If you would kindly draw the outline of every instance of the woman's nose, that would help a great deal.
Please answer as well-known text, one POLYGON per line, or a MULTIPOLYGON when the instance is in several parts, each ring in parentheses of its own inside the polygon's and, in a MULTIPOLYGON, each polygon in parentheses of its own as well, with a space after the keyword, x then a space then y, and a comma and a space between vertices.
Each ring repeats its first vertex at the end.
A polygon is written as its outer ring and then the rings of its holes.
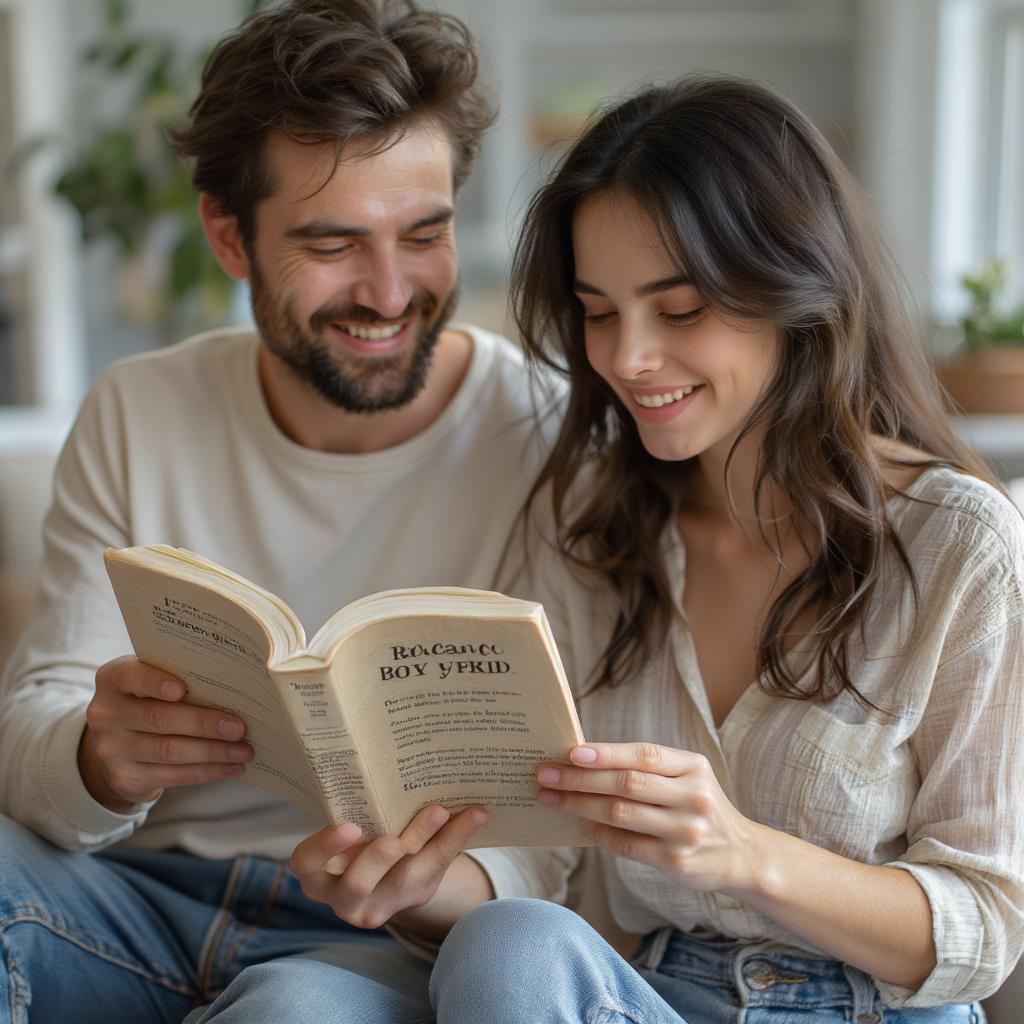
POLYGON ((660 345, 657 339, 639 326, 623 320, 617 341, 612 366, 614 372, 621 380, 632 380, 659 369, 663 366, 664 360, 660 345))

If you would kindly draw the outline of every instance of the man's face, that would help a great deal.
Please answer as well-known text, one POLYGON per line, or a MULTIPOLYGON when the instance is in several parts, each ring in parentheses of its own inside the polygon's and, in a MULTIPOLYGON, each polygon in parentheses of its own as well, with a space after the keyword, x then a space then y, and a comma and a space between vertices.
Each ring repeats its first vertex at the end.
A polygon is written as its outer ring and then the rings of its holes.
POLYGON ((271 352, 329 402, 348 411, 370 412, 401 407, 412 400, 424 384, 434 345, 457 300, 457 265, 454 241, 451 148, 443 133, 427 125, 411 128, 400 142, 375 155, 365 155, 374 146, 354 143, 347 147, 333 176, 334 150, 330 145, 303 145, 280 135, 268 140, 265 159, 275 192, 256 206, 254 241, 249 255, 253 313, 262 338, 271 352))

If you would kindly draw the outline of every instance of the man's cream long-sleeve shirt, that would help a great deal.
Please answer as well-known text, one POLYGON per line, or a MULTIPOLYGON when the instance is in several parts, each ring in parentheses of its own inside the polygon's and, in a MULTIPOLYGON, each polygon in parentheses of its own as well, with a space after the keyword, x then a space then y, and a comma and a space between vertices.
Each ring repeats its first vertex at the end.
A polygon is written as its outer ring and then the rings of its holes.
POLYGON ((460 327, 473 340, 473 357, 465 378, 449 406, 426 430, 403 444, 371 454, 332 454, 301 448, 279 431, 266 406, 257 373, 258 339, 249 331, 217 332, 119 363, 105 372, 88 395, 58 464, 53 503, 45 523, 40 605, 7 670, 0 699, 0 810, 66 849, 91 850, 119 841, 154 848, 176 847, 204 857, 228 857, 242 852, 287 859, 295 845, 321 825, 298 807, 255 787, 235 782, 167 790, 154 804, 129 815, 114 814, 90 798, 77 769, 77 750, 98 665, 132 650, 102 564, 103 548, 168 542, 207 555, 283 598, 311 633, 342 605, 370 593, 395 587, 446 585, 492 588, 510 531, 547 446, 544 429, 534 427, 532 402, 552 399, 531 392, 519 351, 506 340, 476 328, 460 327))

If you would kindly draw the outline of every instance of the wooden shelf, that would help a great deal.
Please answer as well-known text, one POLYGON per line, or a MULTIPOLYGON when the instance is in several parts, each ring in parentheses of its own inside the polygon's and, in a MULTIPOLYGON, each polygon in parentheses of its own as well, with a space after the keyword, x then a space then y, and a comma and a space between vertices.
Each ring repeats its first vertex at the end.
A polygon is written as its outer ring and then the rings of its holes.
POLYGON ((951 422, 958 435, 975 449, 995 469, 1002 479, 1024 478, 1024 415, 975 414, 975 415, 953 417, 951 422))

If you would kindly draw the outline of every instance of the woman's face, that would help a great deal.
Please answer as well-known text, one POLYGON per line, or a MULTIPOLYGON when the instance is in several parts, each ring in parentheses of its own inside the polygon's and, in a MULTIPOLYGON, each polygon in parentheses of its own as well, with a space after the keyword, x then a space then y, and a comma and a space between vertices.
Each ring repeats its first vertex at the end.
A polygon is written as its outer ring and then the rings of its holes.
POLYGON ((761 322, 724 318, 709 305, 668 254, 647 211, 629 197, 609 191, 588 197, 579 207, 572 226, 576 274, 575 291, 583 307, 586 352, 593 369, 606 380, 634 418, 644 447, 659 460, 682 460, 708 453, 722 462, 772 376, 779 350, 777 330, 761 322))

